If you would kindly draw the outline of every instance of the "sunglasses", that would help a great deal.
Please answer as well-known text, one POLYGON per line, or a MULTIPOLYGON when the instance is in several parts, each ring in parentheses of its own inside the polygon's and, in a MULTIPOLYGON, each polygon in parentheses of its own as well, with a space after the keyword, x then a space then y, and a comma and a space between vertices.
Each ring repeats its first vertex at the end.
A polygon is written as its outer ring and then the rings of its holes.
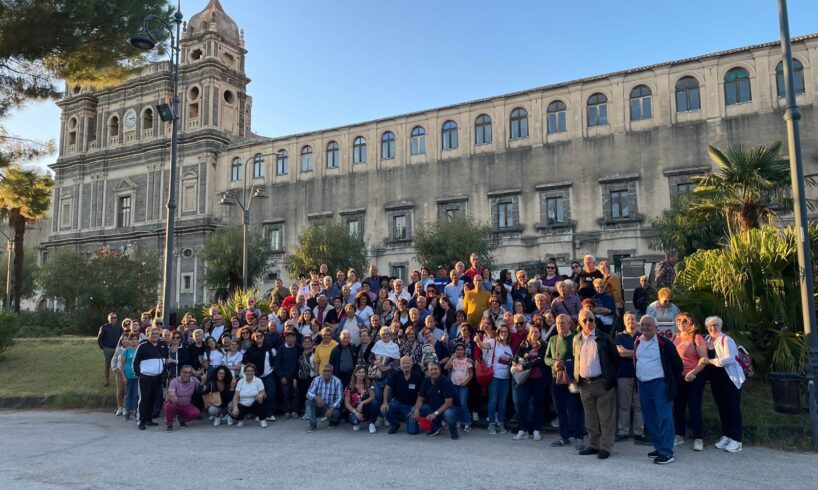
POLYGON ((549 267, 551 266, 545 268, 548 270, 553 270, 556 268, 554 267, 549 267))
POLYGON ((595 319, 591 318, 588 318, 584 320, 585 325, 586 324, 595 323, 595 319))
POLYGON ((515 322, 515 325, 524 325, 527 323, 525 322, 515 322))

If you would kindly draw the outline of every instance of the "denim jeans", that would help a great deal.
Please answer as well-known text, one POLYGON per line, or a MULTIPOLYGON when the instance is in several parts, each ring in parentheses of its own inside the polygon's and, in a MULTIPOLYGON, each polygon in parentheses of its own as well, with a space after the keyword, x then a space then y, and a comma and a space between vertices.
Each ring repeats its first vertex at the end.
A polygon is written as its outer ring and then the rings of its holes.
POLYGON ((458 401, 460 406, 455 409, 458 414, 459 422, 465 425, 469 425, 471 422, 468 406, 468 402, 469 392, 468 386, 455 386, 458 401))
MULTIPOLYGON (((323 407, 318 407, 313 399, 306 399, 306 411, 310 427, 315 428, 317 427, 317 418, 324 416, 330 407, 325 404, 323 407)), ((340 407, 336 407, 330 416, 329 415, 330 424, 335 425, 339 423, 341 414, 340 407)))
POLYGON ((373 403, 377 407, 377 411, 374 417, 377 418, 382 416, 380 409, 384 401, 383 398, 384 387, 387 385, 389 378, 389 373, 384 373, 383 378, 373 381, 372 385, 375 396, 375 399, 373 403))
POLYGON ((505 419, 506 405, 509 391, 510 379, 493 378, 489 384, 488 389, 488 423, 504 423, 505 419))
POLYGON ((408 415, 414 411, 414 406, 405 405, 399 402, 395 399, 393 399, 389 402, 386 417, 387 422, 388 420, 389 425, 395 427, 399 425, 399 417, 405 418, 407 426, 407 434, 417 434, 419 429, 418 426, 418 422, 413 419, 408 415))
POLYGON ((259 378, 262 380, 266 394, 266 397, 263 403, 264 417, 271 417, 274 413, 276 397, 276 386, 278 378, 272 373, 267 376, 259 378))
POLYGON ((132 379, 127 379, 125 385, 125 403, 124 405, 126 412, 136 412, 138 405, 138 378, 132 379))
POLYGON ((521 385, 517 385, 517 399, 518 425, 519 429, 530 433, 540 430, 545 409, 544 404, 545 398, 544 393, 545 379, 541 377, 539 378, 529 378, 526 382, 521 385), (531 409, 531 402, 533 402, 533 413, 531 409))
POLYGON ((645 382, 639 381, 639 392, 644 422, 652 441, 653 446, 660 455, 672 458, 674 443, 673 402, 667 398, 665 378, 659 378, 645 382))
POLYGON ((379 407, 375 405, 374 401, 365 405, 364 405, 362 409, 362 413, 364 420, 360 420, 353 412, 349 412, 347 416, 348 423, 353 426, 358 425, 365 420, 371 422, 373 424, 378 414, 379 407))
POLYGON ((554 379, 552 382, 552 393, 554 400, 559 422, 559 430, 561 439, 567 440, 570 436, 580 440, 585 437, 584 416, 584 411, 579 394, 571 394, 567 385, 558 385, 554 379))
MULTIPOLYGON (((458 437, 457 424, 457 411, 455 407, 450 407, 432 421, 432 431, 436 431, 441 427, 443 418, 446 421, 450 434, 453 439, 458 437)), ((420 416, 423 417, 433 413, 437 408, 427 404, 423 404, 420 411, 420 416)))

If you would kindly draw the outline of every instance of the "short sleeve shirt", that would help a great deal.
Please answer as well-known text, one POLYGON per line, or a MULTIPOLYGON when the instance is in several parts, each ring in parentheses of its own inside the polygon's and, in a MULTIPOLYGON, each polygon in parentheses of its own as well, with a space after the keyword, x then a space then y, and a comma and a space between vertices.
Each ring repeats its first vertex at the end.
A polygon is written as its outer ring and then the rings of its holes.
MULTIPOLYGON (((620 378, 635 378, 635 369, 632 357, 621 357, 620 355, 618 362, 617 376, 620 378)), ((632 336, 626 332, 621 332, 615 336, 615 342, 617 346, 621 346, 626 349, 633 350, 637 333, 633 336, 632 336)))
POLYGON ((198 379, 194 377, 191 377, 189 383, 183 383, 179 376, 171 381, 168 387, 169 390, 175 390, 177 397, 177 405, 187 405, 191 403, 192 396, 200 383, 198 379))
POLYGON ((402 371, 398 370, 393 372, 390 379, 389 384, 392 395, 399 403, 408 406, 412 406, 416 403, 418 394, 424 379, 419 372, 412 370, 411 375, 407 381, 402 371))
POLYGON ((424 380, 420 389, 419 395, 424 399, 424 403, 429 405, 434 409, 436 409, 445 403, 445 399, 449 398, 453 399, 454 406, 458 406, 457 401, 456 391, 451 381, 446 377, 441 375, 437 383, 432 383, 431 378, 427 377, 424 380))

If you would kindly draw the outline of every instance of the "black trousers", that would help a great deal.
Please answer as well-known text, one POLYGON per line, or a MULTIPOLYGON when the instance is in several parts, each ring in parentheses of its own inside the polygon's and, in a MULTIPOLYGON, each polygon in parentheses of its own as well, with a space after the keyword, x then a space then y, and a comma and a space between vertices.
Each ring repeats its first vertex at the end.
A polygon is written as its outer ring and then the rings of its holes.
POLYGON ((736 387, 724 368, 713 366, 708 366, 708 374, 711 384, 712 396, 718 408, 723 435, 724 435, 738 442, 742 442, 743 427, 741 409, 741 389, 736 387))
POLYGON ((299 391, 294 378, 287 379, 285 384, 280 385, 282 393, 281 400, 281 411, 286 414, 296 412, 294 413, 299 413, 299 391))
POLYGON ((239 414, 238 415, 237 420, 242 420, 249 414, 264 420, 265 415, 264 411, 265 411, 263 404, 258 403, 258 401, 254 401, 252 405, 248 407, 240 404, 237 406, 239 414))
POLYGON ((139 394, 138 403, 138 413, 139 417, 138 421, 140 424, 154 419, 154 406, 157 401, 157 392, 160 394, 158 398, 161 398, 162 388, 162 379, 161 375, 152 376, 140 375, 138 378, 138 390, 139 394))

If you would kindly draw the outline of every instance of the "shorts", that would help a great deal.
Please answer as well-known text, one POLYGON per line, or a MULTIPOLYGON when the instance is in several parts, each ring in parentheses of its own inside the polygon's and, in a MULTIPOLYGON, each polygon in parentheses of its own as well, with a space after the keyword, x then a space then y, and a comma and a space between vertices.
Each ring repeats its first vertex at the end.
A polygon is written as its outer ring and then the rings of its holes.
POLYGON ((104 347, 103 349, 104 357, 106 365, 110 365, 113 359, 116 348, 108 348, 104 347))

